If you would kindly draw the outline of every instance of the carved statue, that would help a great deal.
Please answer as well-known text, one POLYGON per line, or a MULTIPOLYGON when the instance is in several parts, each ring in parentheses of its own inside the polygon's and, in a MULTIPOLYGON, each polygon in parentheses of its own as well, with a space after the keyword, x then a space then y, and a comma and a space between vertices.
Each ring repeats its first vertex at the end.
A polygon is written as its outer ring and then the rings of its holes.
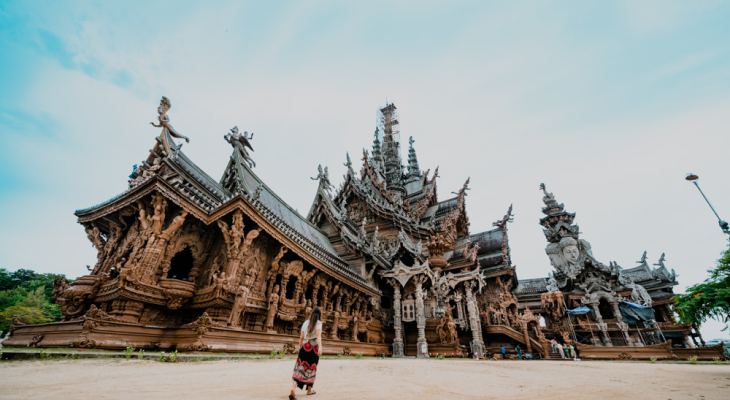
POLYGON ((248 286, 250 283, 250 276, 247 275, 244 280, 244 284, 239 286, 235 299, 234 304, 229 317, 228 325, 236 327, 240 326, 246 308, 246 304, 250 290, 248 286))
POLYGON ((159 124, 149 123, 155 127, 163 127, 163 135, 160 136, 164 138, 164 130, 167 130, 173 137, 183 139, 189 144, 189 138, 185 136, 178 133, 172 126, 169 122, 170 120, 166 113, 171 107, 171 103, 167 97, 163 96, 161 100, 160 104, 158 108, 158 118, 159 124))
POLYGON ((152 203, 154 212, 152 216, 147 216, 147 221, 152 231, 155 236, 159 236, 161 234, 162 226, 164 222, 165 218, 165 214, 167 206, 167 201, 162 195, 158 193, 154 193, 152 203))
POLYGON ((273 291, 269 297, 268 302, 269 300, 269 306, 266 323, 266 327, 268 331, 273 331, 274 322, 279 306, 279 292, 280 288, 279 285, 276 285, 273 290, 273 291))
POLYGON ((250 155, 246 149, 247 148, 253 151, 253 149, 250 142, 253 138, 254 133, 252 132, 250 136, 248 136, 248 132, 244 131, 243 134, 240 134, 238 127, 234 126, 228 134, 224 135, 224 139, 229 143, 236 149, 238 149, 242 157, 244 162, 246 163, 252 168, 256 166, 250 155))
POLYGON ((101 233, 97 226, 93 223, 86 227, 87 238, 92 242, 92 244, 97 250, 99 254, 104 250, 105 240, 101 237, 101 233))
POLYGON ((453 343, 457 341, 458 335, 456 328, 456 324, 453 319, 452 314, 453 306, 448 306, 444 316, 440 320, 440 322, 436 329, 440 340, 442 344, 453 343))
POLYGON ((554 276, 552 272, 551 271, 548 275, 548 282, 546 286, 547 291, 550 292, 555 292, 559 290, 558 285, 558 283, 554 276))
POLYGON ((317 177, 311 178, 309 179, 315 180, 319 180, 320 182, 328 193, 331 193, 332 188, 334 187, 331 183, 329 177, 328 171, 328 167, 324 167, 324 171, 322 168, 321 163, 318 167, 318 173, 317 177))
POLYGON ((169 240, 174 233, 182 226, 188 213, 187 211, 183 211, 182 213, 178 215, 174 218, 168 227, 160 236, 162 239, 169 240))
POLYGON ((646 289, 640 284, 635 283, 633 279, 626 275, 620 275, 619 279, 619 283, 628 288, 632 289, 632 292, 630 298, 632 302, 641 305, 650 307, 652 304, 652 300, 646 289))

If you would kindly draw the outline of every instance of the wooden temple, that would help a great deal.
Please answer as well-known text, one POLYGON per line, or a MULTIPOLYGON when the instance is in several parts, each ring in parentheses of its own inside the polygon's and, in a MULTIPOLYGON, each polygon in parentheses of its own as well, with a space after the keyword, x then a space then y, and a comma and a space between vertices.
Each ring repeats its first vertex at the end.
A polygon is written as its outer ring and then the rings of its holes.
POLYGON ((319 185, 308 215, 301 215, 269 188, 253 171, 256 165, 251 156, 253 136, 234 127, 224 138, 233 148, 221 180, 214 180, 187 157, 174 139, 190 140, 174 130, 167 115, 172 103, 163 96, 158 112, 160 133, 146 160, 135 169, 125 192, 98 205, 75 212, 98 256, 90 273, 71 282, 58 278, 53 292, 66 320, 33 326, 17 318, 4 345, 120 349, 128 347, 184 351, 265 352, 284 346, 293 352, 300 327, 314 306, 322 309, 326 353, 428 357, 433 354, 482 356, 518 346, 536 357, 550 358, 550 341, 573 344, 587 357, 602 358, 672 356, 678 351, 701 351, 696 328, 674 324, 671 298, 677 275, 665 268, 663 255, 657 268, 648 267, 645 257, 637 268, 623 269, 613 262, 606 266, 593 257, 589 243, 580 238, 574 217, 544 189, 545 217, 540 222, 549 243, 546 251, 555 270, 546 278, 519 280, 511 263, 508 230, 512 208, 486 232, 472 233, 465 206, 469 180, 451 198, 439 199, 437 191, 438 169, 421 171, 411 137, 405 166, 402 162, 397 108, 391 103, 381 109, 371 151, 364 151, 359 172, 347 154, 343 184, 336 190, 330 182, 328 168, 319 167, 319 185), (654 317, 628 321, 622 318, 626 304, 654 317))

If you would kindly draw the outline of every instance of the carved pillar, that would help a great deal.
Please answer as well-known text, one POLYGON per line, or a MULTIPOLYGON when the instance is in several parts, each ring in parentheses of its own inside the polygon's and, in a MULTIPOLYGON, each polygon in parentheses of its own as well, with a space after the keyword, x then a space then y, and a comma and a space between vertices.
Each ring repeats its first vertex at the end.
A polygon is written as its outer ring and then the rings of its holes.
POLYGON ((525 322, 522 323, 522 328, 525 342, 527 347, 527 353, 532 353, 531 341, 530 340, 528 333, 528 329, 527 325, 529 325, 525 322))
MULTIPOLYGON (((482 356, 484 352, 484 344, 481 335, 481 326, 480 319, 475 299, 473 295, 473 288, 475 284, 472 280, 471 282, 465 282, 467 307, 468 315, 473 338, 471 344, 472 353, 479 356, 482 356)), ((528 351, 531 352, 529 338, 527 338, 528 351)), ((526 325, 525 327, 525 334, 526 332, 526 325)))
POLYGON ((330 332, 330 335, 331 339, 338 339, 338 334, 337 336, 339 322, 340 314, 338 311, 335 311, 333 315, 333 326, 330 332))
POLYGON ((279 273, 273 272, 270 277, 269 280, 267 289, 266 294, 267 299, 270 296, 274 286, 274 284, 279 273))
POLYGON ((417 358, 425 358, 428 354, 428 346, 425 334, 426 321, 424 300, 425 294, 422 287, 423 280, 426 278, 420 275, 416 280, 416 313, 418 334, 417 345, 417 358))
POLYGON ((402 333, 401 300, 401 294, 399 284, 397 281, 390 281, 390 283, 394 288, 394 300, 393 304, 394 310, 394 323, 395 335, 393 345, 393 357, 403 357, 404 353, 402 333))
POLYGON ((283 299, 286 299, 287 285, 290 278, 290 276, 288 275, 282 275, 281 286, 280 294, 283 299))
POLYGON ((604 339, 605 346, 609 347, 613 346, 609 336, 607 332, 607 325, 603 321, 601 314, 599 310, 598 303, 592 303, 590 305, 594 312, 596 317, 597 324, 599 328, 604 339))
POLYGON ((318 305, 318 294, 320 289, 320 285, 317 283, 315 283, 312 296, 312 307, 317 307, 318 305))

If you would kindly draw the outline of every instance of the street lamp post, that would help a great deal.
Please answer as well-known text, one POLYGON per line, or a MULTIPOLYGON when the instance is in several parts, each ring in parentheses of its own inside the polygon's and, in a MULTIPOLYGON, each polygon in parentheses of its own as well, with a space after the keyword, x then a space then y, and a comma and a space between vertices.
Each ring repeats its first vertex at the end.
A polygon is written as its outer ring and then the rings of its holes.
POLYGON ((697 182, 699 178, 696 174, 690 173, 687 174, 685 179, 692 182, 696 186, 719 221, 719 225, 724 233, 730 235, 730 226, 727 222, 722 220, 717 213, 712 205, 702 191, 697 182))

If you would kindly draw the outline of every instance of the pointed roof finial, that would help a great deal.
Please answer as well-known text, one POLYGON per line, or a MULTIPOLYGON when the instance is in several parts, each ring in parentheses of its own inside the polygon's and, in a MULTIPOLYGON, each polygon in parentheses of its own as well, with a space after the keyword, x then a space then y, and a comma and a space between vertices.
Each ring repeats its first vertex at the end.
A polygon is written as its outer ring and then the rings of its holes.
POLYGON ((409 141, 408 167, 408 175, 412 178, 420 176, 421 173, 417 158, 416 152, 413 146, 413 144, 415 141, 411 135, 409 141))

